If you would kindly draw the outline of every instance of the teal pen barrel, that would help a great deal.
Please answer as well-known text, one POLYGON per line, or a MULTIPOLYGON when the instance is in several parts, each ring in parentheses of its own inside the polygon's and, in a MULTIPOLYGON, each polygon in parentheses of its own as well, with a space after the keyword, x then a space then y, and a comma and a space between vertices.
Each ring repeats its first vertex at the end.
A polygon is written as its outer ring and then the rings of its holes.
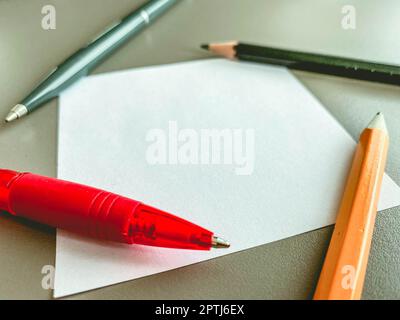
POLYGON ((120 21, 109 28, 85 47, 79 50, 65 61, 50 74, 32 93, 21 102, 22 106, 26 107, 28 114, 53 98, 57 97, 61 92, 82 77, 85 76, 110 55, 125 43, 128 39, 141 31, 150 23, 161 15, 179 0, 153 0, 148 2, 120 21))

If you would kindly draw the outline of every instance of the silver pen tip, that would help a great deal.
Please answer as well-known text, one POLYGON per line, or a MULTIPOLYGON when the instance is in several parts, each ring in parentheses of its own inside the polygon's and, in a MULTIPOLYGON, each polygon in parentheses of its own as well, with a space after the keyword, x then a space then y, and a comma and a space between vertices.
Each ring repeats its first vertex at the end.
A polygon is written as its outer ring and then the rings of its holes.
POLYGON ((14 112, 10 112, 5 119, 5 122, 8 123, 18 119, 18 115, 14 112))
POLYGON ((230 247, 230 243, 227 241, 217 236, 213 236, 212 241, 212 247, 215 248, 228 248, 230 247))
POLYGON ((14 121, 24 116, 28 113, 28 110, 26 106, 21 104, 19 104, 17 105, 11 109, 5 120, 8 123, 14 121))

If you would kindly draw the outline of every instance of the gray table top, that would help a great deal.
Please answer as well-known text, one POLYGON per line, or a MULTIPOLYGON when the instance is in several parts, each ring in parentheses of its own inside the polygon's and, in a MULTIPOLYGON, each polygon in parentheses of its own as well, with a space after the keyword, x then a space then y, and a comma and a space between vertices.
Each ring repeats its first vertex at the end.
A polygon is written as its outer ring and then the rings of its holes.
MULTIPOLYGON (((343 3, 336 1, 301 0, 295 2, 288 0, 196 0, 184 0, 178 6, 115 54, 97 69, 96 74, 129 68, 205 58, 209 54, 198 49, 199 44, 204 42, 237 39, 294 49, 349 56, 386 62, 400 63, 398 56, 400 45, 398 38, 400 8, 396 0, 349 0, 345 2, 356 8, 357 25, 355 30, 344 30, 341 25, 343 3)), ((76 295, 71 299, 218 299, 303 299, 312 297, 333 227, 328 227, 242 252, 180 269, 76 295)), ((130 0, 16 0, 10 1, 0 0, 0 118, 4 118, 10 108, 27 93, 57 64, 83 45, 107 25, 144 1, 130 0), (55 5, 57 12, 57 29, 46 31, 41 28, 42 7, 48 4, 55 5)), ((391 136, 391 143, 387 168, 388 174, 400 185, 400 88, 396 87, 301 72, 294 73, 355 138, 377 110, 384 111, 391 136)), ((0 299, 50 299, 53 292, 42 288, 42 267, 55 263, 55 233, 53 229, 13 218, 0 212, 0 299)), ((8 125, 0 124, 0 167, 55 176, 57 147, 57 101, 53 101, 21 121, 8 125)), ((363 294, 364 299, 400 298, 400 207, 381 212, 378 216, 363 294)))

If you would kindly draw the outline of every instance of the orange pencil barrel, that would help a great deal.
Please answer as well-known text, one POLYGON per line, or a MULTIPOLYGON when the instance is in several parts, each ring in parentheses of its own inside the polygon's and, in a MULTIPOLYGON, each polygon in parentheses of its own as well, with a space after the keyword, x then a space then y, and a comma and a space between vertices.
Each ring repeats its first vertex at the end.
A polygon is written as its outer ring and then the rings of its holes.
POLYGON ((361 298, 376 215, 382 180, 386 162, 389 140, 383 116, 378 114, 367 128, 361 134, 345 189, 332 237, 314 296, 314 300, 355 300, 361 298))

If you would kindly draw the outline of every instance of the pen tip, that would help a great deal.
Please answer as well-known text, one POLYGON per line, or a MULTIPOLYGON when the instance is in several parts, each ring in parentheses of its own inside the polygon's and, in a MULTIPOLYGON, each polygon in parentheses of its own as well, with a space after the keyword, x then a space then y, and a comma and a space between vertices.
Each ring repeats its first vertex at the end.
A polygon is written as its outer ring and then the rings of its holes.
POLYGON ((209 50, 209 45, 207 44, 203 44, 202 43, 201 48, 205 50, 209 50))
POLYGON ((7 123, 14 121, 18 119, 18 115, 14 112, 11 112, 6 116, 5 121, 7 123))
POLYGON ((24 116, 28 113, 28 110, 26 106, 21 104, 19 104, 12 108, 11 110, 8 114, 5 119, 5 122, 8 123, 16 120, 24 116))
POLYGON ((212 241, 212 247, 215 248, 228 248, 230 247, 230 243, 224 239, 221 238, 217 236, 213 236, 212 241))

